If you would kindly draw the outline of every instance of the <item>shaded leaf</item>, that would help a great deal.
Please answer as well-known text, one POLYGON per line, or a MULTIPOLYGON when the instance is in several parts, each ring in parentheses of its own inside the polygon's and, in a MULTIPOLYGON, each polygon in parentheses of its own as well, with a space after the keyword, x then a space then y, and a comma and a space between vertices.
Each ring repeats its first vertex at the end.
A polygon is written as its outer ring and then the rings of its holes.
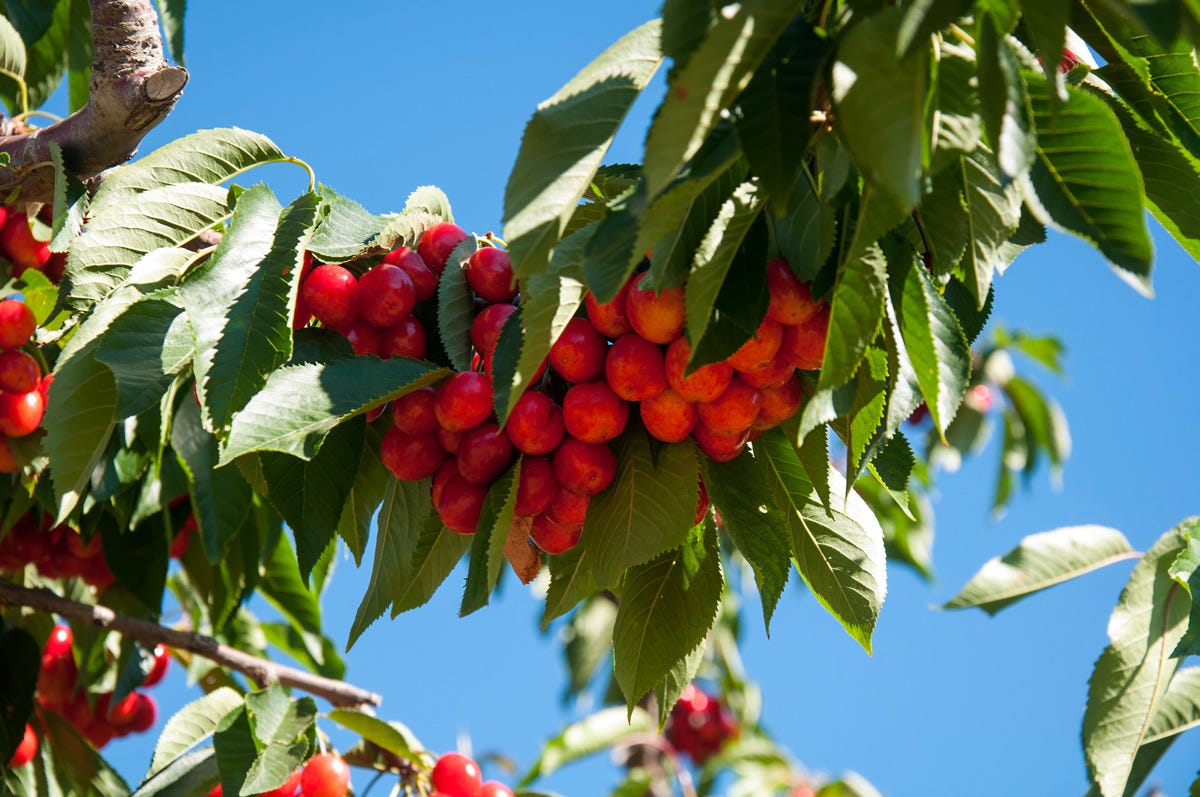
POLYGON ((150 779, 200 742, 210 737, 225 716, 243 704, 243 696, 234 690, 226 687, 221 687, 186 705, 169 719, 163 729, 155 746, 154 755, 145 779, 150 779))

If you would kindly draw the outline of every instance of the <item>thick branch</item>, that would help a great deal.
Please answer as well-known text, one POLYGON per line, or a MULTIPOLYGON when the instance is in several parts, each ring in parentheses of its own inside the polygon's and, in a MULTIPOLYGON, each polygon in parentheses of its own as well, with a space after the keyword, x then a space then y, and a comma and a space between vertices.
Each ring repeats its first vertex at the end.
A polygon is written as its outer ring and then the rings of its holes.
POLYGON ((51 142, 61 146, 67 169, 85 180, 132 157, 144 136, 170 113, 189 77, 186 70, 165 61, 158 19, 150 0, 89 0, 92 18, 93 58, 89 100, 84 107, 66 119, 42 129, 19 135, 0 136, 0 151, 10 154, 10 165, 0 168, 0 194, 21 186, 20 200, 47 202, 52 199, 54 170, 39 167, 51 162, 51 142))
POLYGON ((56 614, 71 620, 114 631, 149 646, 160 643, 171 648, 187 651, 244 674, 261 687, 275 682, 300 689, 325 699, 338 707, 378 706, 382 700, 381 696, 338 680, 326 678, 275 663, 243 652, 200 634, 168 628, 154 623, 117 614, 107 607, 85 604, 66 599, 46 589, 33 589, 0 580, 0 605, 24 606, 38 611, 56 614))

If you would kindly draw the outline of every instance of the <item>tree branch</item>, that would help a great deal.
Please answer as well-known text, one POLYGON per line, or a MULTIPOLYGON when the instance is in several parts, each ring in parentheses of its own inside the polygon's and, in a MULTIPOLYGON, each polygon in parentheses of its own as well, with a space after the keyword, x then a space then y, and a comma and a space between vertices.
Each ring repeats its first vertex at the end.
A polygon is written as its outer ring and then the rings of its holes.
POLYGON ((52 201, 54 171, 43 167, 51 161, 51 143, 61 146, 66 168, 84 180, 131 158, 145 135, 171 112, 189 76, 184 68, 166 63, 158 19, 150 0, 90 0, 93 53, 90 93, 87 105, 66 119, 44 128, 19 135, 0 136, 0 151, 10 155, 9 165, 0 168, 0 193, 6 194, 19 185, 21 201, 52 201))
POLYGON ((344 682, 315 675, 248 654, 197 633, 168 628, 155 623, 117 614, 107 607, 80 603, 59 596, 47 589, 35 589, 0 580, 0 605, 24 606, 42 612, 57 614, 70 620, 114 631, 149 646, 160 643, 174 649, 184 650, 212 661, 223 667, 241 672, 262 688, 274 682, 297 688, 323 698, 338 707, 378 706, 382 701, 381 696, 344 682))

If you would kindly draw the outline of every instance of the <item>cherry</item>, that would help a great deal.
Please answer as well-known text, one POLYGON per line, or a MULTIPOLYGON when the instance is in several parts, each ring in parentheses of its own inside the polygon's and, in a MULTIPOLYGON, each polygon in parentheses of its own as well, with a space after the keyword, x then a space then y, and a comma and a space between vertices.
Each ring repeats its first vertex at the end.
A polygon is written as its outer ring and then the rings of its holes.
POLYGON ((761 390, 762 400, 757 418, 751 428, 760 431, 765 430, 773 427, 792 417, 799 411, 803 398, 802 388, 798 377, 794 376, 781 386, 765 388, 761 390))
POLYGON ((624 430, 629 418, 629 405, 615 393, 606 381, 599 380, 573 386, 566 392, 563 403, 563 420, 568 434, 586 443, 604 443, 614 439, 624 430))
POLYGON ((546 510, 544 514, 557 525, 566 530, 574 530, 582 528, 585 522, 587 509, 591 498, 565 489, 560 489, 546 510))
MULTIPOLYGON (((102 707, 98 700, 96 708, 96 716, 102 719, 106 719, 118 729, 131 728, 138 711, 139 699, 138 692, 130 692, 120 702, 102 707)), ((112 695, 103 696, 110 701, 112 695)))
POLYGON ((492 414, 493 395, 491 381, 484 375, 473 371, 454 373, 438 387, 435 397, 435 412, 440 426, 449 431, 463 431, 483 423, 492 414))
POLYGON ((446 454, 434 433, 408 434, 394 426, 386 432, 381 445, 380 455, 384 465, 395 478, 406 481, 415 481, 434 475, 445 461, 446 454))
POLYGON ((146 675, 142 685, 145 687, 151 687, 156 685, 162 681, 168 669, 170 657, 166 647, 160 644, 156 644, 153 649, 154 662, 149 673, 146 675))
POLYGON ((222 785, 218 784, 205 796, 207 797, 223 797, 222 785))
POLYGON ((38 740, 36 735, 31 726, 26 724, 21 742, 18 745, 8 763, 9 769, 14 769, 25 766, 33 759, 37 752, 38 748, 38 740))
POLYGON ((453 531, 460 534, 472 534, 476 532, 482 509, 487 493, 487 487, 471 483, 456 471, 441 487, 435 507, 444 524, 453 531))
POLYGON ((437 275, 432 272, 421 257, 410 248, 403 246, 394 250, 384 257, 382 262, 399 267, 406 273, 413 285, 414 297, 417 303, 423 302, 433 297, 436 293, 439 280, 437 275))
POLYGON ((642 290, 639 286, 646 275, 641 273, 634 280, 626 298, 626 314, 633 329, 644 338, 655 343, 668 344, 679 337, 683 331, 686 317, 686 308, 683 287, 664 288, 657 294, 651 290, 642 290))
POLYGON ((778 387, 787 382, 792 376, 795 370, 795 366, 788 362, 781 347, 780 353, 767 364, 751 371, 739 371, 739 376, 749 385, 759 388, 778 387))
POLYGON ((423 359, 427 356, 428 344, 428 336, 424 326, 417 318, 410 317, 382 331, 381 350, 383 358, 394 356, 408 357, 415 359, 423 359))
POLYGON ((529 389, 518 399, 509 415, 506 427, 506 433, 516 449, 526 454, 540 455, 548 454, 556 449, 561 442, 565 433, 565 428, 562 411, 546 394, 529 389))
POLYGON ((350 771, 348 765, 340 756, 330 753, 320 753, 311 758, 303 769, 300 782, 302 793, 307 797, 347 797, 350 781, 350 771))
POLYGON ((433 274, 440 276, 446 267, 448 258, 456 247, 470 236, 463 229, 450 222, 440 222, 427 229, 422 235, 418 243, 417 253, 433 274))
POLYGON ((606 338, 585 318, 578 317, 570 319, 550 349, 548 358, 550 367, 570 382, 577 383, 589 382, 599 377, 604 371, 608 346, 606 338))
POLYGON ((777 320, 767 317, 760 325, 754 336, 745 343, 725 361, 739 371, 751 371, 769 364, 776 355, 782 343, 783 327, 777 320))
POLYGON ((439 443, 446 452, 450 454, 456 454, 459 444, 461 436, 460 432, 453 432, 445 429, 440 426, 435 431, 435 435, 439 443))
POLYGON ((70 626, 58 624, 53 627, 41 654, 47 657, 60 657, 70 654, 73 643, 73 634, 70 626))
POLYGON ((828 332, 829 318, 829 305, 822 305, 811 317, 799 325, 785 328, 781 350, 787 360, 799 370, 818 370, 822 365, 828 332))
POLYGON ((482 784, 482 775, 478 764, 472 759, 457 753, 447 753, 437 760, 431 774, 431 782, 435 790, 445 793, 449 797, 472 797, 482 784))
POLYGON ((304 281, 301 288, 301 296, 317 320, 329 327, 346 327, 359 317, 361 300, 360 285, 351 271, 339 265, 322 265, 315 268, 304 281))
POLYGON ((382 263, 363 274, 359 281, 361 300, 361 317, 369 323, 377 327, 391 327, 409 317, 415 305, 415 291, 412 281, 403 269, 390 264, 382 263))
POLYGON ((712 460, 720 462, 732 461, 740 454, 748 441, 748 434, 745 432, 738 434, 721 435, 716 433, 701 421, 694 428, 692 435, 701 451, 712 460))
POLYGON ((130 722, 130 726, 134 732, 143 733, 153 727, 157 719, 157 703, 152 696, 141 693, 135 693, 137 700, 130 722))
POLYGON ((13 276, 18 277, 27 269, 39 270, 52 257, 47 242, 34 239, 27 215, 21 211, 10 215, 0 230, 0 245, 14 265, 13 276))
POLYGON ((661 393, 668 386, 665 369, 665 359, 661 347, 635 334, 627 334, 617 339, 610 348, 605 363, 605 377, 615 393, 627 401, 642 401, 661 393))
POLYGON ((728 388, 714 400, 699 404, 697 408, 701 422, 717 434, 730 435, 740 433, 750 428, 758 414, 762 400, 762 396, 759 390, 748 385, 735 375, 730 381, 728 388))
POLYGON ((0 432, 15 438, 26 436, 34 431, 40 423, 44 414, 46 399, 37 389, 23 394, 0 392, 0 432))
POLYGON ((482 310, 473 320, 470 331, 470 337, 472 344, 484 359, 485 366, 490 370, 492 359, 497 342, 504 326, 508 319, 516 310, 515 305, 504 303, 490 305, 482 310))
POLYGON ((643 425, 651 436, 663 442, 676 443, 683 441, 691 434, 698 421, 698 412, 694 403, 687 400, 674 390, 669 388, 655 396, 640 403, 639 410, 643 425))
POLYGON ((978 384, 969 388, 964 399, 964 405, 982 414, 989 412, 993 405, 994 401, 991 388, 986 384, 978 384))
POLYGON ((511 301, 518 293, 508 252, 495 247, 482 247, 472 254, 466 265, 466 278, 469 286, 484 300, 493 303, 511 301))
POLYGON ((488 485, 504 472, 513 459, 513 446, 504 432, 494 423, 484 423, 463 433, 457 453, 458 469, 462 477, 473 484, 488 485))
POLYGON ((19 348, 29 342, 36 328, 36 319, 33 313, 23 302, 12 299, 0 300, 0 349, 6 350, 19 348))
POLYGON ((431 498, 435 507, 440 503, 440 496, 446 482, 453 476, 458 475, 457 465, 457 461, 455 457, 450 457, 434 475, 431 486, 431 498))
POLYGON ((301 784, 303 768, 298 768, 292 773, 282 785, 274 789, 262 793, 257 797, 294 797, 301 784))
POLYGON ((768 262, 766 269, 767 284, 770 297, 767 316, 783 325, 798 325, 809 319, 819 309, 819 303, 813 300, 809 283, 801 283, 785 260, 779 259, 768 262))
POLYGON ((383 347, 383 337, 379 329, 364 320, 360 319, 353 322, 345 334, 356 354, 360 356, 373 355, 382 357, 384 352, 383 347))
POLYGON ((632 277, 624 283, 612 301, 605 303, 599 303, 590 291, 585 298, 585 309, 588 318, 599 331, 608 337, 615 339, 632 332, 633 328, 626 313, 627 296, 632 282, 632 277))
POLYGON ((395 399, 391 405, 391 416, 395 428, 404 433, 416 435, 434 432, 437 427, 437 420, 434 408, 436 392, 432 386, 423 386, 395 399))
POLYGON ((37 361, 31 356, 23 351, 13 350, 0 353, 0 389, 10 393, 19 394, 37 390, 41 380, 41 372, 37 361))
POLYGON ((474 793, 474 797, 515 797, 514 792, 505 785, 497 781, 485 781, 478 790, 474 793))
POLYGON ((522 459, 519 475, 518 486, 514 512, 515 516, 532 516, 546 511, 559 492, 559 486, 554 477, 550 460, 544 457, 527 456, 522 459))
POLYGON ((63 706, 70 700, 75 688, 78 672, 74 657, 69 653, 51 657, 43 654, 37 684, 37 691, 43 702, 49 706, 63 706))
POLYGON ((616 457, 608 447, 602 444, 587 443, 567 436, 554 453, 552 461, 555 478, 562 487, 585 496, 593 496, 605 490, 612 482, 616 475, 617 465, 616 457))
POLYGON ((539 549, 548 554, 554 555, 563 553, 575 547, 580 539, 582 530, 582 524, 569 528, 561 526, 544 513, 535 517, 531 526, 529 535, 530 539, 539 549))
POLYGON ((677 338, 668 348, 665 359, 665 369, 669 385, 685 399, 696 402, 712 401, 721 395, 727 388, 733 375, 733 369, 725 361, 701 366, 685 376, 686 365, 691 356, 691 348, 685 338, 677 338))

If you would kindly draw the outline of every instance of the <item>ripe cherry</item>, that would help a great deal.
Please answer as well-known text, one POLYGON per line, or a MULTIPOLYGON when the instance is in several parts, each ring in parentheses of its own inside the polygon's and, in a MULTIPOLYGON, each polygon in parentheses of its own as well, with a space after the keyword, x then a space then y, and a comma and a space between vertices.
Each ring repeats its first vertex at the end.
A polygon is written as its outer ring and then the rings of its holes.
POLYGON ((563 407, 563 420, 568 434, 586 443, 603 443, 613 440, 622 433, 629 419, 629 405, 615 393, 605 380, 598 380, 571 387, 564 396, 563 407))
POLYGON ((607 340, 586 318, 576 317, 568 321, 561 334, 551 347, 548 358, 550 367, 570 382, 577 384, 597 379, 604 371, 608 347, 607 340))
POLYGON ((37 752, 38 748, 38 739, 31 726, 26 724, 21 742, 18 745, 8 763, 9 769, 14 769, 25 766, 33 759, 37 752))
POLYGON ((74 657, 69 653, 51 657, 43 654, 37 684, 37 690, 42 702, 49 706, 63 706, 70 700, 75 687, 78 672, 74 657))
POLYGON ((810 318, 798 325, 785 329, 781 351, 789 362, 797 368, 803 370, 815 370, 822 366, 828 331, 830 313, 828 305, 822 305, 810 318))
POLYGON ((472 484, 455 471, 441 487, 435 507, 444 524, 453 531, 460 534, 472 534, 476 532, 482 509, 488 490, 486 486, 472 484))
POLYGON ((17 350, 0 352, 0 390, 16 394, 25 393, 36 390, 39 386, 42 375, 37 361, 30 355, 23 351, 17 350))
POLYGON ((490 303, 509 302, 517 295, 517 288, 508 252, 495 247, 482 247, 469 258, 466 265, 466 276, 468 284, 481 298, 490 303))
POLYGON ((758 414, 763 399, 759 390, 748 385, 735 375, 725 391, 713 401, 698 404, 697 408, 701 422, 715 433, 728 435, 737 434, 750 428, 758 414))
POLYGON ((449 257, 455 248, 469 237, 463 229, 450 222, 440 222, 427 229, 422 235, 417 247, 417 252, 427 267, 436 275, 440 276, 445 269, 449 257))
POLYGON ((553 475, 553 470, 549 459, 537 456, 527 456, 522 459, 520 469, 517 494, 514 512, 515 516, 533 516, 543 512, 549 507, 559 492, 560 488, 553 475))
POLYGON ((156 685, 162 681, 169 667, 170 657, 166 647, 160 644, 156 644, 153 649, 154 662, 149 673, 146 675, 142 685, 145 687, 151 687, 156 685))
POLYGON ((435 399, 435 412, 440 426, 449 431, 463 431, 483 423, 492 414, 493 395, 491 382, 485 375, 472 371, 454 373, 438 387, 435 399))
POLYGON ((303 794, 307 797, 347 797, 350 781, 350 771, 348 765, 340 756, 330 753, 320 753, 309 760, 302 772, 300 783, 303 794))
POLYGON ((562 411, 546 394, 533 390, 528 390, 518 399, 510 413, 506 426, 506 432, 515 448, 526 454, 541 455, 554 451, 562 440, 565 433, 562 411))
POLYGON ((484 423, 463 433, 457 452, 458 469, 463 478, 476 485, 488 485, 504 472, 512 461, 514 453, 513 446, 504 432, 494 423, 484 423))
POLYGON ((627 334, 617 339, 610 348, 605 363, 605 377, 615 393, 626 401, 642 401, 658 394, 668 387, 665 369, 665 358, 661 347, 635 334, 627 334))
POLYGON ((415 481, 434 475, 445 461, 446 454, 433 431, 420 434, 408 434, 393 426, 385 434, 381 445, 380 456, 385 466, 395 478, 406 481, 415 481))
POLYGON ((698 412, 694 403, 689 401, 672 389, 668 388, 659 394, 640 403, 639 410, 643 425, 651 436, 663 442, 676 443, 683 441, 691 434, 698 420, 698 412))
POLYGON ((73 633, 69 626, 60 624, 54 626, 43 649, 43 656, 50 657, 58 657, 70 654, 73 643, 73 633))
POLYGON ((794 377, 785 382, 782 386, 766 388, 761 390, 762 399, 758 415, 752 427, 760 431, 771 428, 794 416, 799 411, 803 398, 801 385, 798 377, 794 377))
POLYGON ((590 502, 590 498, 566 489, 560 489, 544 514, 562 528, 569 531, 582 528, 585 522, 587 509, 590 502))
POLYGON ((801 283, 785 260, 779 259, 768 262, 766 269, 767 286, 770 296, 767 317, 785 325, 797 325, 809 319, 819 309, 819 303, 813 299, 809 283, 801 283))
POLYGON ((585 496, 593 496, 605 490, 612 482, 616 475, 617 465, 616 457, 606 445, 582 442, 569 436, 562 442, 553 455, 552 462, 555 478, 562 487, 585 496))
POLYGON ((361 295, 358 281, 348 269, 338 265, 322 265, 315 268, 304 281, 301 288, 301 296, 317 320, 328 326, 335 327, 346 327, 360 316, 361 295))
POLYGON ((505 785, 497 781, 485 781, 478 790, 474 793, 474 797, 515 797, 514 792, 505 785))
POLYGON ((633 329, 641 336, 655 343, 669 344, 683 333, 686 315, 686 308, 683 287, 664 288, 657 294, 651 290, 642 290, 639 286, 646 274, 640 274, 635 279, 627 296, 626 307, 626 314, 633 329))
POLYGON ((530 539, 539 549, 548 554, 555 555, 563 553, 575 547, 581 537, 582 525, 571 528, 561 526, 544 513, 535 517, 530 529, 530 539))
POLYGON ((29 342, 36 328, 36 319, 33 313, 23 302, 13 299, 0 300, 0 349, 6 350, 19 348, 29 342))
POLYGON ((457 461, 455 457, 451 456, 447 460, 433 477, 431 488, 431 498, 435 507, 440 503, 440 496, 446 482, 453 476, 458 475, 457 466, 457 461))
POLYGON ((796 368, 788 361, 782 349, 782 340, 781 342, 781 351, 767 364, 751 371, 738 371, 740 377, 749 385, 759 388, 778 387, 787 382, 792 376, 796 368))
POLYGON ((472 344, 484 359, 485 365, 490 371, 490 365, 496 345, 504 326, 508 319, 517 309, 514 305, 506 303, 491 304, 482 310, 473 320, 470 331, 470 337, 472 344))
POLYGON ((383 338, 379 329, 362 319, 358 319, 352 323, 345 333, 346 337, 356 354, 360 356, 373 355, 382 357, 384 352, 383 347, 383 338))
POLYGON ((482 784, 482 775, 478 764, 469 757, 456 753, 447 753, 437 760, 431 774, 431 781, 435 790, 442 792, 449 797, 472 797, 482 784))
POLYGON ((748 434, 744 432, 740 434, 722 435, 716 433, 700 421, 691 434, 701 451, 712 460, 720 462, 732 461, 740 454, 748 441, 748 434))
POLYGON ((432 272, 421 257, 410 248, 402 246, 394 250, 384 257, 383 263, 394 265, 402 269, 410 279, 413 285, 415 303, 423 302, 433 297, 436 293, 439 280, 437 275, 432 272))
POLYGON ((363 319, 374 326, 384 328, 393 326, 409 317, 415 305, 415 290, 412 282, 404 270, 391 264, 381 263, 363 274, 359 281, 361 310, 360 314, 363 319))
POLYGON ((612 301, 605 303, 598 302, 593 294, 589 292, 585 298, 585 309, 588 318, 600 333, 614 339, 634 331, 626 312, 627 295, 632 284, 632 277, 624 283, 612 301))
POLYGON ((33 237, 28 217, 24 212, 17 212, 9 215, 0 230, 0 245, 14 266, 13 276, 18 277, 27 269, 39 270, 52 257, 48 244, 33 237))
POLYGON ((754 336, 745 343, 732 355, 726 361, 738 371, 751 371, 766 365, 776 356, 782 342, 783 331, 782 324, 768 316, 760 325, 754 336))
POLYGON ((721 395, 727 388, 733 375, 733 368, 723 361, 702 366, 685 375, 686 366, 691 356, 691 348, 685 338, 677 338, 668 348, 665 359, 666 374, 669 385, 685 399, 696 402, 712 401, 721 395))
POLYGON ((417 319, 412 316, 382 331, 381 350, 384 359, 394 356, 406 357, 414 359, 423 359, 427 356, 428 344, 427 332, 423 324, 417 319))
POLYGON ((396 398, 391 405, 391 416, 395 428, 404 433, 417 435, 435 432, 437 422, 434 406, 436 391, 432 386, 424 386, 396 398))

